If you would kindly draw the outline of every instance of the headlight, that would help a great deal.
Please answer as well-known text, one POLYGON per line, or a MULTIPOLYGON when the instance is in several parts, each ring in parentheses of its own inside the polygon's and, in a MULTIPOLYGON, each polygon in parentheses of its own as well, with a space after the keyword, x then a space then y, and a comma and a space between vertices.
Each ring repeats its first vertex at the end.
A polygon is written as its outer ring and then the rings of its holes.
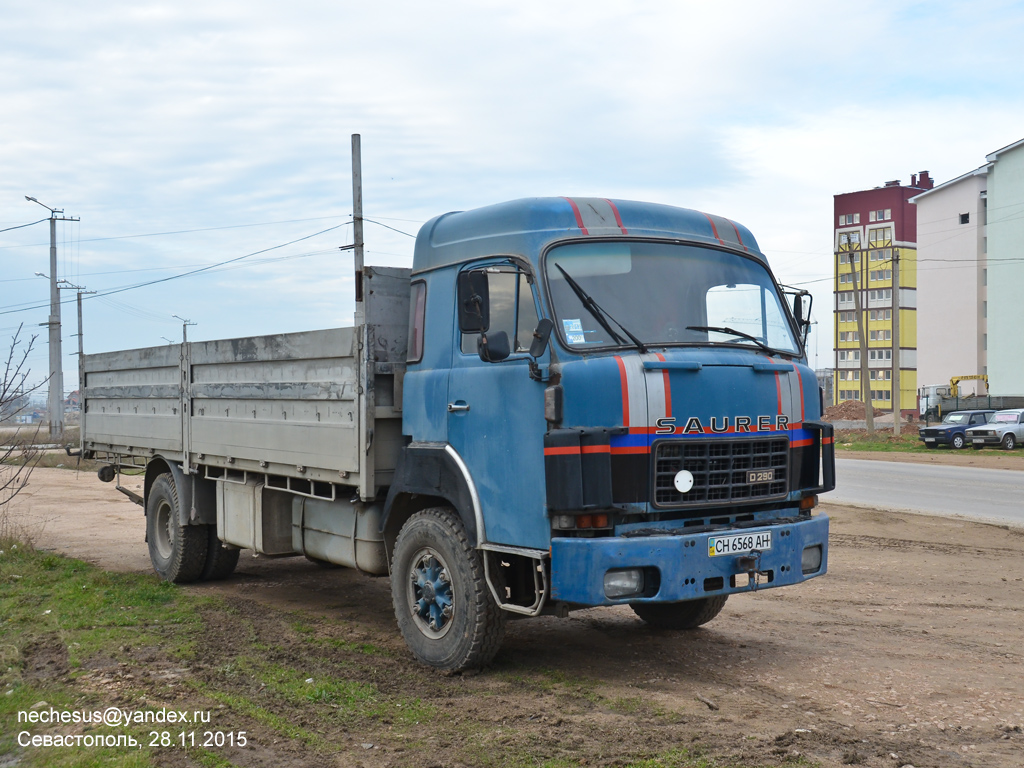
POLYGON ((820 544, 806 547, 802 550, 801 565, 803 575, 815 573, 820 570, 822 562, 822 547, 820 544))
POLYGON ((606 597, 612 599, 638 595, 644 591, 644 578, 642 569, 622 569, 605 572, 604 581, 604 589, 606 597))

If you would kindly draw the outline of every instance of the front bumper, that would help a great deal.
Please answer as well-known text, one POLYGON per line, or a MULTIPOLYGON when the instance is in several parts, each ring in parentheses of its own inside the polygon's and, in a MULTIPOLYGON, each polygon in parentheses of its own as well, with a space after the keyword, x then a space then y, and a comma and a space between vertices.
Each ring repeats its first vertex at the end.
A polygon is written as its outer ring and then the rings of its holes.
POLYGON ((999 445, 1002 441, 1004 434, 989 435, 967 434, 967 435, 967 441, 972 444, 999 445))
POLYGON ((551 548, 551 595, 553 600, 573 604, 592 606, 640 602, 676 602, 706 597, 796 584, 826 573, 829 520, 825 514, 805 519, 788 518, 780 523, 689 534, 671 534, 634 537, 582 538, 553 538, 551 548), (765 531, 772 531, 772 547, 761 553, 757 569, 763 575, 755 582, 738 585, 736 577, 748 573, 747 566, 738 555, 710 556, 708 539, 738 534, 756 534, 765 531), (609 570, 640 568, 648 574, 657 576, 657 592, 614 599, 607 598, 604 589, 604 577, 609 570), (821 547, 821 566, 815 573, 803 574, 801 566, 803 549, 817 545, 821 547))

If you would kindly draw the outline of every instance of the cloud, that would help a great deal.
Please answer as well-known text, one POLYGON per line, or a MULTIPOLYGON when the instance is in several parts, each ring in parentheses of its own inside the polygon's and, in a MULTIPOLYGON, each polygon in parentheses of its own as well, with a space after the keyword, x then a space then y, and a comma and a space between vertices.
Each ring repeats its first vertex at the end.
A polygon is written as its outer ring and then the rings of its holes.
MULTIPOLYGON (((0 168, 0 220, 20 223, 32 216, 22 195, 34 195, 83 219, 62 258, 70 275, 124 269, 123 273, 82 278, 91 290, 127 285, 153 275, 129 270, 222 261, 323 229, 319 221, 89 243, 91 238, 328 217, 336 224, 351 214, 350 134, 362 133, 365 214, 411 232, 434 214, 525 196, 571 194, 645 199, 713 211, 748 224, 787 281, 830 275, 831 196, 928 169, 941 181, 981 164, 984 153, 1020 138, 1020 3, 988 5, 984 15, 961 3, 867 2, 853 7, 800 0, 773 4, 746 1, 704 4, 640 0, 627 6, 602 0, 550 3, 459 0, 442 6, 404 0, 376 4, 215 0, 206 2, 21 5, 7 9, 0 34, 0 168)), ((319 327, 350 318, 350 255, 296 256, 348 243, 345 230, 280 252, 297 258, 143 288, 116 297, 144 313, 91 301, 87 312, 88 350, 158 343, 178 322, 153 319, 181 313, 200 321, 197 339, 319 327)), ((0 234, 1 279, 26 279, 46 264, 45 227, 0 234)), ((410 263, 410 238, 367 224, 368 262, 410 263)), ((46 300, 46 284, 0 282, 0 306, 46 300)), ((819 327, 831 324, 829 282, 816 287, 819 327)), ((41 323, 47 309, 17 316, 41 323)))

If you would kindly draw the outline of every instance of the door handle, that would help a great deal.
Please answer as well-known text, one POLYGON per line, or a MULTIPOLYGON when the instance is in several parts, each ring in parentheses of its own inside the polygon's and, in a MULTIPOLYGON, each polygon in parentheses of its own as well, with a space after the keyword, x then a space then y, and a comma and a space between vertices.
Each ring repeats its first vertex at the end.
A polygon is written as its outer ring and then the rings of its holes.
POLYGON ((456 403, 449 403, 447 406, 447 410, 449 413, 458 412, 462 412, 469 411, 471 407, 467 404, 462 402, 458 402, 456 403))

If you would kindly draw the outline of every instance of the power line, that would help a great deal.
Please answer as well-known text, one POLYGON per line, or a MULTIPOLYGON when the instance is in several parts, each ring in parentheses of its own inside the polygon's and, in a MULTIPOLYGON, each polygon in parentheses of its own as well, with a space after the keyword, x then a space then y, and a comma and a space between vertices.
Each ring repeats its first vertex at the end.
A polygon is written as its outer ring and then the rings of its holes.
MULTIPOLYGON (((229 259, 179 274, 100 292, 87 298, 96 298, 113 295, 127 291, 158 284, 198 274, 241 261, 248 258, 275 250, 322 235, 347 225, 352 222, 346 222, 302 237, 241 256, 229 259)), ((31 306, 25 305, 12 305, 0 312, 1 315, 41 308, 47 306, 46 304, 36 304, 31 306)))
POLYGON ((0 233, 14 230, 31 226, 44 222, 49 220, 49 218, 45 218, 34 222, 29 223, 6 228, 4 229, 0 229, 0 233))
MULTIPOLYGON (((213 227, 174 231, 134 234, 130 235, 102 237, 80 240, 77 242, 98 242, 186 234, 213 231, 276 225, 280 224, 299 223, 337 219, 337 215, 299 219, 273 221, 236 225, 228 225, 213 227)), ((10 248, 33 247, 48 243, 33 243, 35 244, 0 246, 5 249, 10 248)), ((32 225, 27 224, 9 228, 15 229, 32 225)), ((34 224, 49 220, 43 219, 38 222, 32 222, 34 224)), ((344 222, 341 226, 350 222, 344 222)), ((0 232, 9 231, 5 229, 0 232)))
POLYGON ((382 223, 365 217, 363 217, 363 221, 364 221, 378 225, 390 230, 407 236, 413 238, 417 236, 382 223))

